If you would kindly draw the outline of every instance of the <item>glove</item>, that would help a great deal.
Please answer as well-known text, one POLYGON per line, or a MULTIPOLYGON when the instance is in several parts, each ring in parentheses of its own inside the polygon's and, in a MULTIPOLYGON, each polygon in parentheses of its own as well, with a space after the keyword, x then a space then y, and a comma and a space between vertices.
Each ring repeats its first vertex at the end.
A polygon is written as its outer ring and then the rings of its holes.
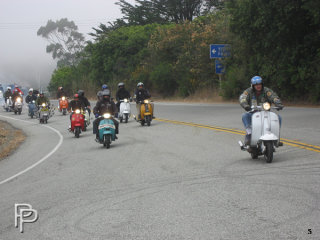
POLYGON ((251 109, 251 107, 250 106, 246 106, 243 108, 247 111, 250 111, 251 109))
POLYGON ((97 112, 95 115, 95 118, 98 118, 99 116, 99 114, 97 112))

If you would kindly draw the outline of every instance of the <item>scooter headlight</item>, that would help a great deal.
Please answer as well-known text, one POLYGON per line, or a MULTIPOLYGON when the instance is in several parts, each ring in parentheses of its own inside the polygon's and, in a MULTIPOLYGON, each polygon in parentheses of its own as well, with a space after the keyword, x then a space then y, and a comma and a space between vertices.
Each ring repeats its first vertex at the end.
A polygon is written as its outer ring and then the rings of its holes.
POLYGON ((17 98, 17 102, 20 103, 21 103, 21 98, 17 98))
POLYGON ((75 112, 76 114, 80 114, 80 110, 78 109, 76 109, 75 112))
POLYGON ((270 103, 267 102, 263 104, 263 109, 267 111, 270 110, 271 106, 270 107, 270 103))
POLYGON ((127 103, 128 101, 128 99, 124 99, 124 102, 127 103))
POLYGON ((149 100, 144 100, 144 103, 149 103, 149 100))
POLYGON ((63 95, 62 100, 64 101, 66 99, 63 95))
POLYGON ((43 102, 42 107, 45 107, 47 105, 44 103, 43 102))
POLYGON ((110 118, 112 116, 108 113, 107 113, 102 116, 105 118, 110 118))

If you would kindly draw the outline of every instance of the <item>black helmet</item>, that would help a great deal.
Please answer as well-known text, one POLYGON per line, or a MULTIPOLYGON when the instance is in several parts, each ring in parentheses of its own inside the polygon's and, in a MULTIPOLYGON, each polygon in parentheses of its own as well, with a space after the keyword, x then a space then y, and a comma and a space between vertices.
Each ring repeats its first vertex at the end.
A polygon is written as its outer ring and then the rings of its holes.
POLYGON ((122 82, 121 82, 118 84, 118 88, 123 87, 126 85, 122 82))
POLYGON ((84 90, 80 90, 78 91, 79 97, 83 97, 84 95, 84 90))

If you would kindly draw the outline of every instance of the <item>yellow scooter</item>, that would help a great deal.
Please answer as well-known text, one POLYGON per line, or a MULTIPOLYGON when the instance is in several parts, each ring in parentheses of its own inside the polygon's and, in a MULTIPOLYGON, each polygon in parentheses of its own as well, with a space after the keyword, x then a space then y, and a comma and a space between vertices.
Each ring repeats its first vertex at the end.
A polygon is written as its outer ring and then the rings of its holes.
POLYGON ((150 127, 153 115, 153 109, 151 103, 152 102, 148 99, 146 99, 142 102, 139 103, 141 104, 140 115, 141 117, 140 122, 143 127, 145 124, 146 123, 148 127, 149 125, 150 127))

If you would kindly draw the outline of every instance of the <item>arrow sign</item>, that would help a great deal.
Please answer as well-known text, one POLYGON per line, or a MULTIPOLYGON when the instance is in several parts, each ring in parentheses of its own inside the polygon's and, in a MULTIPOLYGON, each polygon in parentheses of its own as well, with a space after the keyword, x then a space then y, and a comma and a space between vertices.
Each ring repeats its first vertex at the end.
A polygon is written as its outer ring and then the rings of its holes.
POLYGON ((225 72, 225 67, 220 60, 216 59, 215 62, 215 68, 216 74, 224 74, 225 72))
POLYGON ((228 44, 211 44, 210 47, 210 58, 221 58, 230 57, 230 45, 228 44))

